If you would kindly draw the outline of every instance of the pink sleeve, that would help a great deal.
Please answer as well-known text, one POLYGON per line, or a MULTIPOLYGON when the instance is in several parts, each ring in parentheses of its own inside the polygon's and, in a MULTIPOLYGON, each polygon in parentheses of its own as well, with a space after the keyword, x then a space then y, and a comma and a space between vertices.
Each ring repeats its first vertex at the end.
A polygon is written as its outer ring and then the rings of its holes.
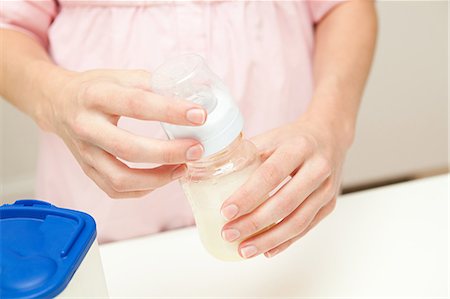
POLYGON ((342 0, 309 0, 308 3, 309 9, 311 14, 312 20, 314 24, 318 23, 330 10, 338 4, 344 1, 342 0))
POLYGON ((16 30, 28 34, 37 40, 45 47, 47 47, 48 43, 47 31, 57 12, 57 7, 56 0, 1 0, 0 19, 0 28, 4 28, 16 30))

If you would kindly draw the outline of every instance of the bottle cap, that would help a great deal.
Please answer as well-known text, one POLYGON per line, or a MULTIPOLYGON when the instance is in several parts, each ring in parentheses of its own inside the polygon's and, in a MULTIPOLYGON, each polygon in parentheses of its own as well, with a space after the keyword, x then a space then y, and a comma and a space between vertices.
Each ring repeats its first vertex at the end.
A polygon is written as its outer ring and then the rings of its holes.
POLYGON ((12 204, 7 204, 0 206, 0 271, 1 275, 0 292, 0 298, 20 298, 24 299, 53 298, 62 293, 70 283, 75 273, 84 260, 96 238, 96 225, 94 219, 89 215, 82 212, 56 207, 46 202, 35 200, 19 200, 12 204))
POLYGON ((198 140, 203 146, 204 150, 203 157, 208 157, 224 149, 238 137, 243 128, 243 118, 238 107, 232 98, 229 92, 219 77, 210 70, 201 56, 194 54, 186 54, 168 60, 158 67, 153 74, 151 84, 153 91, 161 95, 174 98, 179 98, 194 102, 202 106, 207 112, 207 118, 204 124, 200 126, 184 126, 162 123, 163 128, 170 139, 192 138, 198 140))

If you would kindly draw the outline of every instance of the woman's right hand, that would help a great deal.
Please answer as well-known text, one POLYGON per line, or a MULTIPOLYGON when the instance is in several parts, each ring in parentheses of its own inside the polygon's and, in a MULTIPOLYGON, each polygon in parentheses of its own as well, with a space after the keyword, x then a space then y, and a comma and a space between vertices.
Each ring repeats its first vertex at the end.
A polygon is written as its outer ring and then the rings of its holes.
POLYGON ((79 73, 65 72, 57 92, 47 93, 47 100, 40 107, 38 121, 44 129, 52 131, 60 136, 71 151, 86 174, 104 191, 112 198, 121 198, 140 197, 165 184, 184 175, 186 168, 183 162, 199 159, 204 151, 198 141, 190 139, 170 140, 158 140, 138 136, 117 127, 118 119, 123 116, 144 120, 166 122, 174 124, 194 126, 203 124, 206 119, 206 112, 201 106, 184 100, 168 99, 154 93, 149 89, 150 81, 150 73, 143 71, 121 70, 95 70, 79 73), (132 162, 160 163, 161 166, 151 169, 132 169, 117 158, 132 162))

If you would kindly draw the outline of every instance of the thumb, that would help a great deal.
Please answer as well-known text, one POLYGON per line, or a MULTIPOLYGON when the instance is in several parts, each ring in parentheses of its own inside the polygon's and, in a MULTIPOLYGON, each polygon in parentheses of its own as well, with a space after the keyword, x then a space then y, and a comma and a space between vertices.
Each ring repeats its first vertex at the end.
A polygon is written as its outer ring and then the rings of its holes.
POLYGON ((257 147, 258 152, 262 152, 273 151, 276 146, 277 140, 276 136, 274 135, 272 131, 270 131, 258 135, 250 139, 253 144, 257 147))

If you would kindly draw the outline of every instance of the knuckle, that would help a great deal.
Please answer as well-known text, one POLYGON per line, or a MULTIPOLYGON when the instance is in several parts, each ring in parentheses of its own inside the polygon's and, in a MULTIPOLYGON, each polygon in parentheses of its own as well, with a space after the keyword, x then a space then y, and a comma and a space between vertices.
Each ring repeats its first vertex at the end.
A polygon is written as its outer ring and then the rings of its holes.
MULTIPOLYGON (((90 161, 90 154, 88 149, 89 147, 87 143, 80 141, 82 142, 77 142, 76 146, 80 155, 83 160, 91 162, 90 161)), ((87 163, 90 164, 92 163, 87 163)))
POLYGON ((311 155, 316 148, 316 143, 310 138, 304 135, 300 135, 293 138, 291 143, 296 152, 300 154, 307 155, 307 156, 311 155))
POLYGON ((92 179, 93 179, 95 170, 91 167, 87 165, 81 165, 81 167, 83 171, 86 175, 92 179))
MULTIPOLYGON (((175 103, 171 103, 163 106, 162 111, 163 115, 167 122, 174 123, 179 122, 181 118, 181 116, 179 112, 179 106, 174 104, 175 103)), ((184 121, 184 116, 182 118, 184 121)))
POLYGON ((244 201, 248 202, 250 198, 251 198, 253 193, 252 192, 248 187, 249 186, 242 186, 239 192, 239 197, 243 199, 244 199, 244 201))
POLYGON ((124 143, 123 143, 116 139, 113 139, 109 142, 111 142, 111 148, 114 155, 121 158, 126 159, 126 157, 124 157, 128 155, 128 146, 124 143))
POLYGON ((81 84, 78 95, 79 99, 86 100, 84 101, 89 101, 97 98, 98 94, 97 89, 95 84, 91 84, 86 82, 87 83, 81 84))
POLYGON ((162 154, 163 162, 168 163, 175 163, 177 160, 177 156, 178 156, 174 149, 170 148, 162 150, 162 154))
POLYGON ((163 156, 163 162, 168 163, 172 163, 174 160, 174 156, 173 151, 169 150, 164 150, 162 154, 163 156))
POLYGON ((246 231, 250 233, 259 231, 261 229, 261 225, 259 220, 254 216, 249 216, 246 222, 246 231))
POLYGON ((278 201, 276 207, 275 205, 275 210, 273 214, 277 219, 274 220, 277 221, 285 217, 291 213, 296 207, 297 206, 296 199, 293 195, 285 195, 278 201))
POLYGON ((70 126, 71 129, 74 134, 78 137, 82 139, 86 139, 89 138, 91 130, 85 115, 84 114, 80 114, 75 117, 70 126))
POLYGON ((242 186, 237 193, 236 193, 230 198, 232 199, 223 204, 226 205, 234 204, 240 208, 241 212, 242 213, 246 213, 251 210, 251 207, 255 201, 253 194, 249 189, 248 187, 244 186, 242 186))
POLYGON ((294 161, 298 160, 298 157, 303 154, 304 154, 304 151, 299 147, 295 144, 290 144, 280 149, 284 160, 289 161, 291 161, 295 163, 294 161))
MULTIPOLYGON (((89 150, 87 150, 87 146, 84 144, 80 144, 78 147, 79 154, 84 163, 90 166, 96 166, 95 165, 95 160, 93 157, 93 156, 89 150)), ((88 170, 91 171, 91 170, 92 169, 88 170)), ((91 168, 93 167, 89 167, 91 168)))
POLYGON ((101 109, 107 105, 112 100, 118 96, 117 88, 112 82, 105 79, 98 79, 94 81, 89 81, 82 83, 77 96, 78 101, 83 104, 87 107, 93 109, 101 109))
POLYGON ((300 233, 306 229, 309 224, 310 220, 309 222, 310 217, 305 215, 302 215, 296 219, 291 231, 292 235, 296 235, 300 233))
POLYGON ((77 98, 80 103, 84 103, 85 107, 95 108, 100 107, 102 102, 107 96, 108 87, 106 89, 103 83, 89 81, 82 83, 80 88, 78 94, 77 98))
POLYGON ((145 113, 144 106, 144 101, 143 97, 142 92, 137 90, 135 90, 127 92, 123 94, 125 105, 126 110, 130 112, 131 115, 137 118, 143 118, 145 113))
POLYGON ((329 160, 326 157, 322 156, 317 157, 316 166, 317 175, 320 177, 327 177, 331 174, 332 170, 331 164, 329 160))
POLYGON ((135 149, 135 147, 129 143, 121 141, 122 140, 113 140, 112 143, 112 149, 115 155, 119 157, 128 161, 132 161, 134 157, 135 149))
POLYGON ((272 185, 278 183, 282 178, 282 172, 280 168, 276 165, 275 164, 270 162, 266 162, 262 170, 261 176, 263 181, 266 185, 272 185))
POLYGON ((129 186, 129 182, 127 176, 120 173, 117 173, 109 177, 110 183, 113 190, 118 192, 122 192, 127 190, 129 186))
POLYGON ((304 149, 309 147, 309 141, 305 136, 301 135, 299 136, 297 136, 291 139, 292 145, 297 149, 304 149))

